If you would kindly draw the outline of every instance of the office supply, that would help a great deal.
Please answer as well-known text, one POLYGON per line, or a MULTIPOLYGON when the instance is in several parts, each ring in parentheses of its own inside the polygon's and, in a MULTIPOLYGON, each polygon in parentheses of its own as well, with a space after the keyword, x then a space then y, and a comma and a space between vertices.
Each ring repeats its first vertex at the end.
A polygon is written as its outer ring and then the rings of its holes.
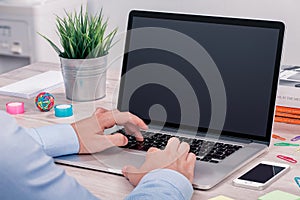
POLYGON ((300 146, 299 144, 295 144, 283 142, 278 142, 280 143, 274 143, 274 146, 300 146))
POLYGON ((291 118, 296 119, 300 119, 300 115, 299 114, 295 114, 286 112, 280 112, 276 111, 275 115, 280 117, 291 118))
POLYGON ((234 200, 234 199, 221 195, 218 196, 213 198, 207 199, 210 200, 234 200))
POLYGON ((282 155, 277 155, 277 158, 281 159, 294 164, 297 163, 297 160, 294 159, 290 157, 282 155))
POLYGON ((300 119, 298 119, 283 117, 275 116, 274 122, 275 120, 275 122, 284 123, 291 124, 300 125, 300 119))
POLYGON ((300 79, 300 67, 298 66, 284 66, 283 64, 280 74, 280 81, 279 81, 277 97, 276 101, 276 105, 294 108, 300 108, 300 91, 299 87, 300 79))
POLYGON ((272 138, 277 139, 283 141, 285 141, 287 139, 285 138, 275 134, 272 134, 272 138))
POLYGON ((24 102, 11 102, 6 104, 6 109, 7 113, 12 114, 20 114, 24 113, 24 102))
POLYGON ((300 177, 295 177, 294 179, 299 188, 300 188, 300 177))
POLYGON ((257 199, 259 200, 300 200, 300 196, 298 196, 285 192, 278 190, 274 190, 276 191, 273 191, 262 196, 257 199))
POLYGON ((292 137, 291 141, 296 141, 300 140, 300 136, 297 136, 293 138, 292 137))
MULTIPOLYGON (((162 137, 177 136, 180 141, 189 140, 192 151, 196 153, 197 158, 195 170, 194 187, 200 189, 210 189, 241 167, 265 151, 270 143, 281 54, 284 26, 281 22, 217 17, 141 11, 132 11, 129 16, 128 25, 129 34, 127 36, 125 52, 123 63, 118 103, 118 110, 123 111, 130 111, 143 119, 146 123, 150 123, 148 132, 143 133, 152 139, 161 135, 162 137), (225 145, 226 151, 221 149, 225 145)), ((79 155, 56 158, 57 162, 66 163, 78 166, 83 166, 99 170, 121 172, 122 167, 129 164, 138 166, 144 161, 145 152, 133 149, 139 145, 137 141, 128 148, 114 148, 81 160, 79 155)), ((150 144, 162 149, 166 146, 163 138, 150 144)), ((144 146, 149 144, 145 139, 144 146)))
POLYGON ((59 104, 61 105, 56 105, 54 108, 55 112, 55 116, 58 117, 69 117, 73 115, 73 108, 71 104, 59 104))
POLYGON ((43 91, 49 91, 56 88, 60 87, 63 83, 63 80, 62 75, 60 71, 49 71, 17 82, 0 88, 0 95, 15 96, 15 97, 28 98, 32 98, 36 96, 39 93, 43 91))
POLYGON ((45 92, 42 92, 38 94, 35 99, 35 104, 39 110, 45 112, 50 111, 53 107, 55 103, 55 99, 53 95, 49 93, 45 92))

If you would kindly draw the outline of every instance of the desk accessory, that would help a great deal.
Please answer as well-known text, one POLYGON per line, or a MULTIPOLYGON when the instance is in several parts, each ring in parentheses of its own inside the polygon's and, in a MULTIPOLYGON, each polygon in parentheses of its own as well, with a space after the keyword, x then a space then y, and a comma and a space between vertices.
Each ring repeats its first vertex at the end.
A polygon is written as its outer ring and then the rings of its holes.
POLYGON ((6 104, 6 109, 7 113, 12 114, 20 114, 24 113, 24 102, 11 102, 6 104))
POLYGON ((300 110, 299 108, 295 108, 282 106, 277 105, 276 107, 275 118, 275 122, 280 122, 292 124, 300 124, 300 110))
POLYGON ((49 93, 45 92, 42 92, 38 94, 35 99, 35 104, 39 110, 43 112, 47 112, 51 110, 53 108, 55 101, 54 101, 55 99, 53 95, 49 93))
POLYGON ((61 86, 63 82, 63 79, 60 71, 49 71, 31 77, 6 86, 0 88, 0 95, 14 96, 17 97, 26 98, 28 99, 33 98, 38 94, 43 91, 49 91, 53 89, 57 88, 61 86))
POLYGON ((210 200, 234 200, 234 199, 221 195, 218 196, 213 198, 207 199, 210 200))
POLYGON ((295 144, 283 142, 278 142, 280 143, 274 143, 274 146, 300 146, 299 144, 295 144))
POLYGON ((257 199, 259 200, 300 200, 300 196, 298 196, 285 192, 278 190, 274 190, 276 191, 273 191, 262 196, 257 199))
POLYGON ((291 141, 296 141, 300 140, 300 136, 297 136, 293 138, 292 137, 291 141))
POLYGON ((55 116, 58 117, 69 117, 73 115, 73 110, 72 105, 68 104, 59 104, 61 105, 56 105, 54 108, 55 112, 55 116))
POLYGON ((272 134, 272 138, 277 139, 283 141, 285 141, 287 139, 285 138, 275 134, 272 134))
POLYGON ((294 179, 296 183, 299 187, 300 189, 300 177, 295 177, 294 179))
POLYGON ((300 72, 300 67, 298 66, 293 66, 283 65, 282 67, 281 65, 281 70, 279 75, 280 79, 279 83, 278 88, 276 103, 277 105, 294 108, 300 108, 300 103, 299 98, 300 100, 300 90, 298 85, 300 82, 299 76, 300 72))
POLYGON ((297 163, 297 160, 294 159, 290 157, 282 155, 277 155, 277 158, 281 159, 294 164, 297 163))
POLYGON ((117 32, 117 28, 113 29, 110 33, 107 33, 108 21, 104 19, 102 10, 95 15, 91 15, 81 7, 81 11, 70 13, 66 12, 66 17, 57 17, 56 20, 57 33, 60 38, 60 42, 63 49, 62 50, 48 38, 40 34, 43 38, 47 40, 57 53, 59 55, 61 63, 61 67, 65 85, 66 98, 75 101, 90 101, 99 99, 105 97, 106 93, 106 82, 107 60, 107 56, 112 46, 114 45, 113 40, 117 32))

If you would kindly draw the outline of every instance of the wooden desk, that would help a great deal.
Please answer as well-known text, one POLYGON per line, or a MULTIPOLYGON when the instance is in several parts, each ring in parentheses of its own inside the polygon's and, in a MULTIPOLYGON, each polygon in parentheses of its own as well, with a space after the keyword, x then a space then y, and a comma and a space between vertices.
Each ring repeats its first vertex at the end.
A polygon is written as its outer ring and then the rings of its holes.
MULTIPOLYGON (((256 199, 266 193, 277 189, 295 194, 300 195, 300 190, 293 180, 295 176, 300 176, 300 152, 296 152, 296 147, 273 147, 273 141, 267 153, 263 154, 252 162, 229 177, 212 189, 208 191, 195 191, 192 199, 208 199, 220 195, 224 195, 239 200, 251 200, 256 199), (298 160, 298 164, 290 164, 291 170, 268 188, 262 191, 258 191, 240 188, 232 186, 232 180, 253 164, 263 160, 279 162, 285 162, 276 158, 276 154, 290 155, 298 160)), ((116 107, 117 98, 117 87, 119 83, 118 79, 120 73, 118 70, 108 69, 107 92, 107 96, 100 100, 93 102, 87 102, 83 103, 73 102, 74 110, 74 116, 69 118, 64 118, 60 119, 55 117, 53 111, 42 113, 35 107, 33 99, 21 99, 13 97, 0 96, 0 109, 5 111, 5 103, 11 101, 25 101, 25 114, 14 116, 19 124, 26 127, 35 127, 57 123, 69 123, 91 115, 96 107, 100 106, 111 109, 116 107)), ((97 196, 103 199, 123 199, 133 188, 124 177, 95 171, 60 165, 60 167, 63 167, 69 175, 74 177, 81 184, 97 196)), ((37 63, 7 73, 0 76, 0 87, 34 75, 50 70, 60 70, 59 64, 41 63, 37 63)), ((300 126, 276 123, 273 128, 274 132, 289 139, 300 134, 300 126)), ((55 96, 56 104, 67 103, 73 103, 65 99, 63 87, 50 92, 55 96)))

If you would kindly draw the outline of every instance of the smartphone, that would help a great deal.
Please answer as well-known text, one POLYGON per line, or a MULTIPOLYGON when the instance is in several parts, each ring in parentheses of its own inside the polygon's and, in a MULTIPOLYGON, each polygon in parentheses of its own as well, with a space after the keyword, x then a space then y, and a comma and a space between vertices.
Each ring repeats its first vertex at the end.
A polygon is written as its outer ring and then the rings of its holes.
POLYGON ((277 163, 266 161, 262 161, 251 169, 249 170, 241 176, 240 177, 233 180, 233 185, 246 188, 258 190, 262 190, 269 186, 269 185, 275 181, 289 170, 289 165, 281 163, 277 163))

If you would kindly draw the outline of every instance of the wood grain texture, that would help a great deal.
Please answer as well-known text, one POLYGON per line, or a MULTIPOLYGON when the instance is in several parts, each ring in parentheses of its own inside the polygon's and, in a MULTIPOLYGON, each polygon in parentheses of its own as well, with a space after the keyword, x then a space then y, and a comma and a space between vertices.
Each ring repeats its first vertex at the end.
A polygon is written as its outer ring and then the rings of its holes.
MULTIPOLYGON (((300 188, 294 183, 293 178, 300 175, 300 152, 296 152, 296 147, 274 147, 273 143, 281 141, 273 139, 268 151, 249 164, 239 170, 212 189, 208 191, 201 191, 197 190, 194 192, 193 199, 208 199, 220 195, 224 195, 237 200, 251 200, 256 199, 266 193, 277 189, 288 192, 293 194, 300 195, 300 188), (298 164, 291 164, 291 170, 268 188, 262 191, 258 191, 234 187, 232 184, 232 180, 240 175, 247 169, 262 160, 278 162, 284 162, 275 157, 279 154, 289 155, 298 160, 298 164)), ((53 111, 43 113, 37 110, 32 99, 23 99, 4 96, 0 96, 0 109, 5 111, 5 103, 16 100, 25 102, 25 114, 14 116, 19 124, 26 127, 35 127, 57 123, 70 123, 88 116, 92 114, 96 107, 100 106, 111 109, 116 107, 118 86, 119 84, 120 71, 108 69, 107 96, 100 100, 93 102, 87 102, 83 103, 73 102, 65 99, 64 89, 63 87, 50 92, 55 96, 56 104, 67 103, 73 103, 74 109, 74 116, 69 118, 64 118, 60 119, 55 117, 53 111)), ((98 197, 102 199, 122 199, 134 189, 124 177, 101 172, 61 165, 58 165, 66 170, 67 174, 75 178, 78 182, 89 190, 98 197)), ((36 63, 31 65, 0 75, 0 87, 12 83, 49 70, 60 70, 59 64, 43 63, 36 63)), ((280 123, 274 123, 273 132, 289 140, 297 135, 300 135, 300 126, 280 123)))

